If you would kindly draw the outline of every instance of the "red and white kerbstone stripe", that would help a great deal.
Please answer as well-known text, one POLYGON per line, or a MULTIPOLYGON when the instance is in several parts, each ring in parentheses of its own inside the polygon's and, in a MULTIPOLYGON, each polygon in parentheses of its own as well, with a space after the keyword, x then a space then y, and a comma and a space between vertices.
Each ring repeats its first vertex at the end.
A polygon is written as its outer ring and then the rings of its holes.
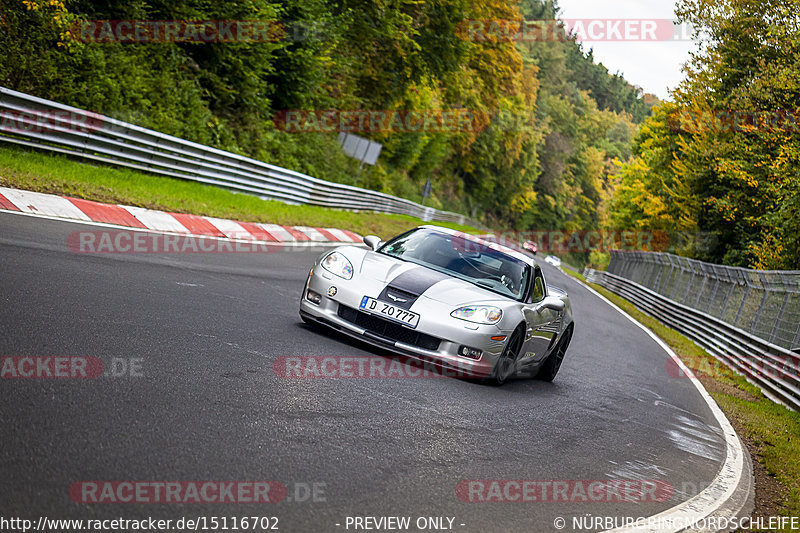
POLYGON ((173 234, 246 240, 256 242, 296 244, 362 243, 362 237, 352 231, 332 228, 315 228, 303 226, 284 226, 273 224, 242 222, 218 218, 153 210, 138 207, 101 203, 82 199, 0 187, 0 211, 12 211, 85 222, 93 222, 173 234))

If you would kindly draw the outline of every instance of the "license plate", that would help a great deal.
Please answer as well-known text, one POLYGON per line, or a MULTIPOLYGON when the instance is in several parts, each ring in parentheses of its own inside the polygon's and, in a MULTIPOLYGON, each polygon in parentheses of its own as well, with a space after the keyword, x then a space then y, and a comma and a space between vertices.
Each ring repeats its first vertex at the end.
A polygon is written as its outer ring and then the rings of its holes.
POLYGON ((366 311, 383 316, 390 319, 414 328, 418 325, 419 315, 396 306, 370 297, 364 296, 360 304, 360 308, 366 311))

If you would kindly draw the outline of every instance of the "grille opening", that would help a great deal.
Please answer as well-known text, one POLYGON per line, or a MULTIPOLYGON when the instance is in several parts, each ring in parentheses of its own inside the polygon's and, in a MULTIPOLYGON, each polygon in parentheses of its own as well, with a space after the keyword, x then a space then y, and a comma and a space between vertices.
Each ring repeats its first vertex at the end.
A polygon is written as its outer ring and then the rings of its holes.
POLYGON ((390 285, 386 287, 384 292, 389 293, 389 292, 395 295, 395 296, 399 296, 411 300, 413 300, 419 297, 419 295, 405 290, 399 289, 390 285))
POLYGON ((441 339, 422 333, 385 319, 339 304, 337 313, 339 317, 346 321, 356 325, 374 334, 384 338, 432 351, 438 350, 441 339))

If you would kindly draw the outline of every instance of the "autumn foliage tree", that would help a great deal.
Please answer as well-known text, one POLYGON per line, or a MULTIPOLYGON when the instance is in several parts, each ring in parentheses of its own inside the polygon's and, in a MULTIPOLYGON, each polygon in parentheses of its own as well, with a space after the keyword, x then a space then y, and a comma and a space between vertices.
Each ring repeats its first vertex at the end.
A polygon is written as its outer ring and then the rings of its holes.
POLYGON ((275 115, 291 110, 467 111, 477 118, 473 127, 455 130, 361 132, 384 146, 378 164, 363 171, 357 184, 419 201, 423 184, 430 178, 434 189, 428 205, 464 212, 500 229, 595 228, 602 224, 616 162, 627 160, 635 124, 649 113, 640 91, 595 62, 593 56, 562 29, 558 39, 524 42, 508 34, 487 33, 478 40, 463 31, 476 21, 511 26, 523 18, 553 20, 559 15, 557 5, 550 0, 374 0, 250 0, 246 2, 201 2, 194 0, 107 1, 71 0, 0 0, 0 85, 88 109, 180 137, 244 154, 325 179, 355 184, 358 162, 342 154, 335 132, 286 133, 273 123, 275 115), (286 30, 279 38, 258 42, 87 42, 74 34, 75 24, 97 20, 192 21, 264 21, 286 30))
POLYGON ((800 2, 796 0, 711 0, 683 0, 678 7, 679 17, 692 24, 702 44, 685 70, 687 77, 673 93, 675 103, 663 106, 643 127, 636 140, 635 159, 623 167, 611 217, 619 224, 658 229, 671 227, 697 232, 702 238, 682 252, 710 261, 766 269, 800 269, 800 2))

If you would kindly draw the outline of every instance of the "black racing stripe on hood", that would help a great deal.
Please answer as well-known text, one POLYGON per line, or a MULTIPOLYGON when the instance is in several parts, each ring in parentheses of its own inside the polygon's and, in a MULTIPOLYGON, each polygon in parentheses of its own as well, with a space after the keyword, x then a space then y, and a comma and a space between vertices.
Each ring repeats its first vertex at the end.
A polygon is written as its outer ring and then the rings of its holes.
POLYGON ((390 281, 377 298, 408 310, 421 294, 436 284, 451 277, 446 274, 442 273, 423 267, 418 267, 402 273, 390 281))

